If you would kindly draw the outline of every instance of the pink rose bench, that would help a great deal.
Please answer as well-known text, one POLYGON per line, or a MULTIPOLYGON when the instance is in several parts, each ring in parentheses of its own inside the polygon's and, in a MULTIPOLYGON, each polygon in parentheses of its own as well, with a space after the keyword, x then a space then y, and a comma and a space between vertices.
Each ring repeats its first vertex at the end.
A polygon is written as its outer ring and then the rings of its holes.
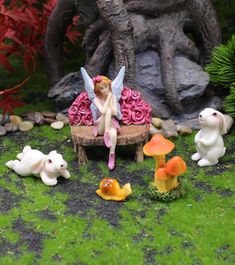
MULTIPOLYGON (((136 144, 136 153, 135 158, 136 162, 143 162, 144 157, 143 154, 143 146, 148 140, 149 125, 151 120, 151 106, 141 98, 140 92, 129 89, 131 88, 123 87, 120 103, 122 116, 121 127, 119 133, 118 132, 117 146, 124 145, 131 145, 136 144)), ((78 163, 87 163, 86 146, 104 146, 103 136, 94 137, 92 128, 94 123, 90 107, 90 101, 87 96, 87 92, 82 92, 75 100, 70 107, 68 111, 71 129, 71 133, 74 146, 74 150, 78 156, 78 163)))

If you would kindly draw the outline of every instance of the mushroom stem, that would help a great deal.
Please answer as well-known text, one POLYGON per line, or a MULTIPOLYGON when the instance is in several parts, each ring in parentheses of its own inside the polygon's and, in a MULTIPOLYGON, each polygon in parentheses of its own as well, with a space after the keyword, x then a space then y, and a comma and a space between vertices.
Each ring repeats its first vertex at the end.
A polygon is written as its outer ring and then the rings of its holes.
POLYGON ((157 170, 158 169, 165 166, 166 162, 165 164, 165 155, 159 155, 154 157, 156 162, 155 173, 157 170))

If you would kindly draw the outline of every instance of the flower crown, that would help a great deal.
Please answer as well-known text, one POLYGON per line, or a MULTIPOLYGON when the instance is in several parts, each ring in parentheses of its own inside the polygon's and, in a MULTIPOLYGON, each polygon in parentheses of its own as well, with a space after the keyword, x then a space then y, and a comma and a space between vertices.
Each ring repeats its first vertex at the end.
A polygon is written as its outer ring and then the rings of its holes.
POLYGON ((97 75, 97 76, 92 78, 94 84, 99 83, 105 80, 110 80, 105 76, 97 75))

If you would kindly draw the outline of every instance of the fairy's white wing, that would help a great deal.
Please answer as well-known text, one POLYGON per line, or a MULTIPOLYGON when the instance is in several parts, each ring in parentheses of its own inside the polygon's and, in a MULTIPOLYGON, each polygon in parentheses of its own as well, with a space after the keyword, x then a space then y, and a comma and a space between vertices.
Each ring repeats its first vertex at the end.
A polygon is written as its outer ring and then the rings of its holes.
POLYGON ((112 84, 112 92, 115 96, 117 99, 118 102, 120 100, 123 87, 123 83, 125 72, 125 66, 123 66, 120 70, 118 74, 114 80, 113 79, 111 86, 112 84))
POLYGON ((85 89, 88 95, 88 97, 92 103, 91 103, 90 107, 94 121, 96 121, 97 120, 99 116, 99 112, 96 106, 93 102, 93 101, 95 97, 94 89, 94 85, 93 81, 90 77, 84 67, 81 68, 81 73, 84 81, 85 87, 85 89))
POLYGON ((85 89, 88 95, 88 98, 92 101, 94 100, 95 96, 94 89, 94 85, 93 81, 85 69, 86 68, 81 67, 81 73, 84 81, 85 87, 85 89))
POLYGON ((123 87, 123 83, 125 72, 125 66, 123 66, 120 70, 117 76, 112 82, 111 87, 112 85, 112 92, 115 97, 116 97, 117 101, 117 107, 118 113, 117 118, 121 120, 122 119, 122 115, 121 114, 119 100, 120 100, 123 87))

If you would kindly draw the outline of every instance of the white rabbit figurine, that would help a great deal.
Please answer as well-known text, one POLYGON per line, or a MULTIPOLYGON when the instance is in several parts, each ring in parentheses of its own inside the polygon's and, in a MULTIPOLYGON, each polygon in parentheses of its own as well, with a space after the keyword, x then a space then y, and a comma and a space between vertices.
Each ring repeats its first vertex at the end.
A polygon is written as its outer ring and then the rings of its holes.
POLYGON ((210 108, 206 108, 199 114, 199 121, 201 128, 199 132, 195 135, 195 139, 197 153, 191 156, 192 160, 197 161, 199 160, 198 165, 202 167, 205 166, 214 165, 218 163, 218 159, 224 155, 226 150, 224 144, 223 139, 221 135, 225 134, 227 132, 226 127, 225 119, 223 114, 215 109, 210 108))
POLYGON ((47 155, 46 155, 39 151, 31 148, 30 146, 25 146, 22 153, 18 153, 17 158, 20 160, 11 160, 6 163, 6 166, 14 170, 18 174, 22 176, 34 175, 40 177, 45 184, 49 186, 53 186, 57 184, 57 177, 62 176, 67 179, 71 176, 67 168, 67 162, 63 158, 61 154, 57 153, 57 151, 52 151, 47 155))

